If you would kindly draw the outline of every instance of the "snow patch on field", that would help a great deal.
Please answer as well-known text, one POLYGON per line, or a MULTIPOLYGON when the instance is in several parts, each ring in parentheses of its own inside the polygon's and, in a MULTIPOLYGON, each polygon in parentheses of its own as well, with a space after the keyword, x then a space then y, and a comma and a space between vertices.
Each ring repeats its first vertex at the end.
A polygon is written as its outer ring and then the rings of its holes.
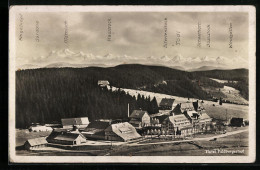
MULTIPOLYGON (((235 117, 242 117, 247 119, 248 117, 248 106, 244 105, 240 105, 227 103, 224 103, 221 105, 217 102, 210 101, 204 100, 203 106, 205 107, 210 117, 221 119, 226 119, 226 110, 228 114, 228 118, 235 117)), ((188 100, 188 98, 181 97, 164 94, 157 93, 145 91, 132 89, 120 88, 122 90, 129 94, 129 95, 137 97, 138 94, 143 95, 146 97, 150 96, 151 100, 155 96, 157 100, 158 106, 162 99, 163 98, 171 98, 175 99, 174 104, 176 105, 180 103, 186 103, 188 100)), ((239 93, 240 92, 231 87, 226 86, 224 90, 232 90, 237 93, 239 93)), ((108 86, 108 89, 112 88, 112 92, 113 91, 120 89, 112 86, 108 86)), ((190 98, 189 102, 193 102, 199 100, 194 98, 190 98)), ((246 99, 245 102, 247 102, 246 99)))
POLYGON ((230 82, 235 83, 239 82, 238 81, 234 81, 222 80, 218 79, 210 78, 208 78, 219 83, 223 83, 222 84, 230 82))

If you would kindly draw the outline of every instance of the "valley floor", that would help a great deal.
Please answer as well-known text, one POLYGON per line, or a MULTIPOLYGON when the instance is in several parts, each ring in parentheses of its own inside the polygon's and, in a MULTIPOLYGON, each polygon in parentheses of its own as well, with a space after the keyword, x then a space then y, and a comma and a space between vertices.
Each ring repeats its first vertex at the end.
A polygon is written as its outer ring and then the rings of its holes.
MULTIPOLYGON (((104 148, 102 147, 94 149, 88 149, 87 145, 81 150, 70 150, 62 149, 50 146, 29 151, 21 149, 17 149, 16 153, 17 155, 30 156, 34 155, 41 156, 66 156, 64 155, 73 156, 138 156, 202 156, 225 156, 248 155, 248 127, 242 127, 240 128, 234 128, 230 129, 226 134, 198 134, 193 138, 182 140, 175 139, 171 139, 168 137, 163 137, 159 138, 154 136, 152 139, 148 135, 142 142, 126 143, 121 142, 121 143, 117 145, 115 141, 111 146, 109 142, 106 146, 110 146, 104 148)), ((95 144, 95 141, 90 141, 87 143, 94 142, 95 144)))

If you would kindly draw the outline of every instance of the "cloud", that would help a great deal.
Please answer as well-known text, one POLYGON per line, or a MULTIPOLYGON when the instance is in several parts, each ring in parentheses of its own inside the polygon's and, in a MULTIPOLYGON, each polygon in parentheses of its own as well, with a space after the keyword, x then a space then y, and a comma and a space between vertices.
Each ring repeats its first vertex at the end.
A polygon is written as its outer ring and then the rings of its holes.
POLYGON ((33 57, 38 56, 46 56, 50 51, 68 48, 74 51, 82 51, 86 53, 92 53, 95 55, 103 56, 108 53, 122 56, 126 54, 135 57, 142 57, 155 56, 160 57, 165 55, 172 56, 180 54, 184 57, 201 57, 206 56, 215 57, 219 56, 228 57, 241 56, 244 60, 248 59, 248 13, 232 12, 225 12, 211 13, 205 12, 201 13, 187 12, 169 13, 171 12, 104 12, 92 13, 88 12, 68 13, 40 13, 22 13, 24 19, 23 26, 24 32, 23 34, 24 38, 23 42, 18 40, 19 34, 19 16, 17 16, 16 32, 17 40, 17 57, 20 58, 19 62, 26 61, 28 65, 33 57), (167 30, 168 48, 163 48, 164 34, 164 19, 167 18, 167 30), (197 48, 198 26, 198 22, 201 22, 202 48, 197 48), (229 50, 229 24, 232 23, 233 43, 233 48, 229 50), (35 42, 35 21, 39 21, 39 30, 40 42, 35 42), (207 29, 207 25, 210 25, 211 44, 211 48, 206 47, 207 29), (111 19, 112 41, 107 41, 108 29, 108 19, 111 19), (68 27, 69 44, 64 43, 65 25, 66 20, 68 27), (180 32, 181 45, 176 47, 176 31, 180 32))

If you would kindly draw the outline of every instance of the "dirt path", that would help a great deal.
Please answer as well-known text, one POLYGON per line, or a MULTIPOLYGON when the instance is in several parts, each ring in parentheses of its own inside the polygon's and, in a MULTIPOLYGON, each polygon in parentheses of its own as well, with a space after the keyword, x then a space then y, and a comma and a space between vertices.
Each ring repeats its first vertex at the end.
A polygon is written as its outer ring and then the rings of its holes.
POLYGON ((244 130, 239 130, 231 132, 228 132, 225 134, 218 135, 209 137, 201 138, 196 138, 188 140, 171 141, 164 142, 148 143, 144 143, 140 144, 136 143, 126 144, 128 146, 138 146, 147 145, 145 146, 150 145, 163 144, 178 143, 187 142, 200 141, 207 140, 205 141, 213 140, 215 138, 221 138, 232 135, 237 134, 248 131, 248 129, 242 129, 244 130))

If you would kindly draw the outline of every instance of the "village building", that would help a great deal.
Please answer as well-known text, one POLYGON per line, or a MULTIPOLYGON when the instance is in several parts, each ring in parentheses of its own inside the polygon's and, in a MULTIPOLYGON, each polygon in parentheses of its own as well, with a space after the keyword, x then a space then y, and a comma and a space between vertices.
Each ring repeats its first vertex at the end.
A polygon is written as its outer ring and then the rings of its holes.
POLYGON ((125 123, 121 123, 111 124, 107 129, 106 127, 105 134, 105 139, 111 141, 121 141, 126 142, 134 140, 141 138, 141 136, 137 133, 136 129, 132 125, 127 122, 123 122, 125 123))
POLYGON ((212 122, 212 118, 208 116, 208 115, 205 110, 203 110, 198 113, 200 113, 199 120, 201 125, 207 125, 211 123, 212 122))
POLYGON ((159 112, 154 114, 151 114, 149 115, 151 118, 164 116, 168 116, 172 115, 172 110, 159 110, 159 112))
POLYGON ((50 131, 54 130, 50 127, 43 125, 33 125, 29 127, 29 131, 32 132, 40 132, 46 131, 50 131))
POLYGON ((239 127, 244 126, 245 125, 243 119, 244 118, 240 118, 232 117, 230 121, 230 126, 239 127))
POLYGON ((195 102, 189 103, 191 102, 184 103, 180 103, 179 106, 174 109, 174 112, 177 113, 182 113, 188 118, 194 129, 194 133, 201 132, 206 130, 210 130, 210 125, 212 121, 212 118, 209 117, 203 105, 198 100, 195 102))
POLYGON ((61 130, 55 130, 45 139, 50 143, 66 145, 79 145, 83 143, 86 143, 86 138, 79 132, 78 131, 72 132, 61 130))
POLYGON ((131 114, 129 118, 130 118, 130 119, 129 123, 136 128, 139 129, 146 126, 150 126, 150 117, 147 111, 138 110, 134 110, 131 114))
POLYGON ((183 114, 176 114, 178 115, 173 115, 166 118, 162 123, 162 129, 170 134, 174 135, 187 136, 193 134, 193 129, 192 125, 187 117, 183 114))
POLYGON ((67 118, 61 119, 62 124, 63 128, 67 129, 71 129, 74 127, 72 126, 76 126, 79 129, 84 129, 89 125, 89 121, 88 117, 80 117, 78 118, 67 118))
POLYGON ((161 125, 159 121, 159 118, 158 120, 155 116, 155 118, 151 118, 150 122, 150 126, 155 127, 160 127, 161 125))
POLYGON ((48 144, 46 143, 48 143, 45 137, 39 137, 41 138, 28 139, 24 144, 24 148, 28 150, 31 150, 44 147, 48 144))
POLYGON ((171 115, 157 115, 159 116, 155 116, 151 117, 151 125, 152 127, 155 126, 161 127, 164 120, 170 116, 171 115))
POLYGON ((189 102, 184 102, 186 103, 181 103, 177 104, 173 110, 173 113, 176 114, 184 113, 186 111, 190 111, 194 110, 194 108, 193 104, 189 102))
POLYGON ((173 110, 174 106, 175 108, 174 101, 176 99, 164 98, 163 98, 160 103, 159 106, 159 110, 173 110))
POLYGON ((87 128, 84 129, 81 133, 87 138, 99 140, 105 140, 105 129, 109 127, 112 123, 112 120, 96 120, 94 121, 93 121, 89 124, 87 128))
POLYGON ((110 82, 109 84, 109 81, 105 80, 98 80, 98 86, 103 87, 109 86, 110 82))

